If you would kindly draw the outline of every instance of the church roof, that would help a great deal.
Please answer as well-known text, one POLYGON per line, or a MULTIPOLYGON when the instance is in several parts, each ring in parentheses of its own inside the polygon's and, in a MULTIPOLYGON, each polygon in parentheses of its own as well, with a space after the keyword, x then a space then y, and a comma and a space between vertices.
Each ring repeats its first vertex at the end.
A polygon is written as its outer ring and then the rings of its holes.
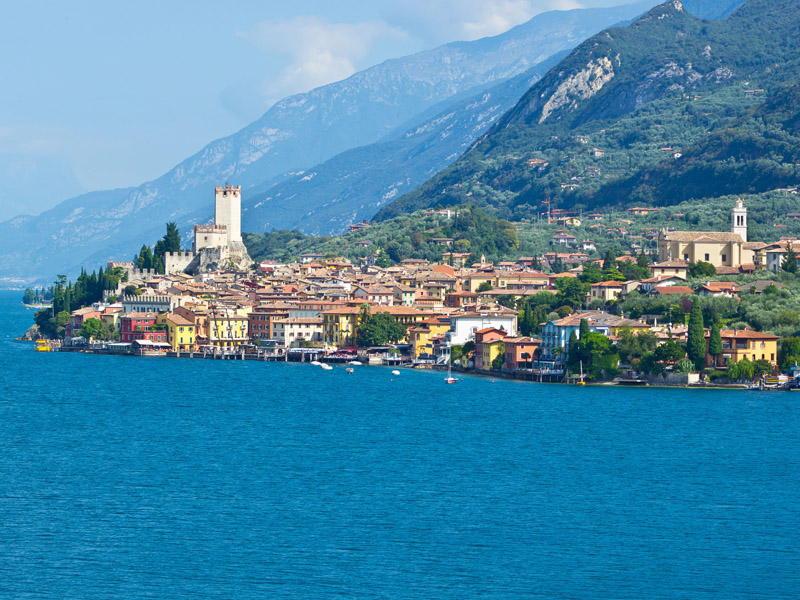
POLYGON ((728 243, 726 242, 742 243, 741 235, 728 232, 714 232, 674 231, 665 233, 665 238, 667 241, 690 242, 705 242, 728 243))

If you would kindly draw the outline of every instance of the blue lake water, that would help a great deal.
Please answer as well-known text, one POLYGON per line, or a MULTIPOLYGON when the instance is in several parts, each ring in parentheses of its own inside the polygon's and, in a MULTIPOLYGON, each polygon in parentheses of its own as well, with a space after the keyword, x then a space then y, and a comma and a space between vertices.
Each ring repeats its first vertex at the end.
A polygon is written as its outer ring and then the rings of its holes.
POLYGON ((791 598, 800 595, 800 394, 559 386, 468 377, 455 385, 444 385, 441 374, 363 367, 348 376, 342 367, 327 372, 309 365, 33 353, 31 345, 14 342, 33 318, 19 303, 19 292, 0 292, 0 522, 0 597, 7 598, 751 598, 791 598))

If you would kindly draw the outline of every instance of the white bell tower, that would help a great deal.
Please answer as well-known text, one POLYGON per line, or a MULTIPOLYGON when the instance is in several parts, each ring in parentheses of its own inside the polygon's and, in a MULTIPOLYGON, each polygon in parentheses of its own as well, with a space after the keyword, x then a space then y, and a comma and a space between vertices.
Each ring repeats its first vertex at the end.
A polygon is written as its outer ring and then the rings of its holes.
POLYGON ((744 206, 741 198, 738 198, 735 206, 732 210, 732 223, 731 232, 740 235, 743 242, 747 242, 747 210, 744 206))

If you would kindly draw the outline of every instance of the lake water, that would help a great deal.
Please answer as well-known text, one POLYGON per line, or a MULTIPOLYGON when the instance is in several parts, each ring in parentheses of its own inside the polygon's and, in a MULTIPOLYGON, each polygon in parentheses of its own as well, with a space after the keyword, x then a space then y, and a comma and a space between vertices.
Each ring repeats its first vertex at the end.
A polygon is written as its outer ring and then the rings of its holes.
POLYGON ((467 377, 456 385, 444 385, 442 374, 363 367, 350 376, 339 366, 329 373, 309 365, 33 353, 31 345, 14 342, 33 316, 19 304, 19 292, 0 292, 0 564, 0 598, 709 598, 788 598, 800 595, 800 481, 800 394, 561 386, 467 377))

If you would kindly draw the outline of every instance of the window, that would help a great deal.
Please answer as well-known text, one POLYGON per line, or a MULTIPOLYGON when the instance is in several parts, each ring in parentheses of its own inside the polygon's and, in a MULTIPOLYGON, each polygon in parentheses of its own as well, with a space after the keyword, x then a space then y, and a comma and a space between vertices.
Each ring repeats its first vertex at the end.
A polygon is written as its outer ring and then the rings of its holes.
POLYGON ((708 253, 707 253, 704 255, 705 257, 704 259, 707 263, 710 259, 710 257, 708 253))
POLYGON ((723 263, 727 261, 727 256, 726 254, 722 254, 721 257, 721 259, 723 263))
POLYGON ((689 256, 688 254, 684 254, 684 260, 688 261, 689 260, 689 256))

